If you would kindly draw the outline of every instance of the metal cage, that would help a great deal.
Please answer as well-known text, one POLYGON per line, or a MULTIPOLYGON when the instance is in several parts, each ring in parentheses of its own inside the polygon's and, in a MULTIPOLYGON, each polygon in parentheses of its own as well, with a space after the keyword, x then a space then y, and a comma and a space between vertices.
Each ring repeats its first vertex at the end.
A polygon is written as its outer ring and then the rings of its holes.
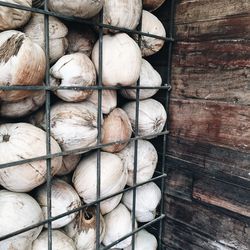
POLYGON ((150 139, 152 135, 146 136, 138 136, 138 124, 139 108, 140 102, 139 97, 140 89, 153 89, 156 87, 140 87, 140 79, 134 87, 126 87, 118 86, 112 87, 106 86, 102 86, 103 29, 106 28, 121 31, 130 34, 137 34, 138 38, 138 45, 141 46, 141 36, 146 36, 164 40, 165 42, 164 48, 159 53, 159 57, 154 57, 154 61, 164 65, 164 68, 160 74, 164 74, 162 86, 155 88, 160 90, 160 94, 156 97, 164 106, 168 114, 169 99, 169 95, 171 88, 171 66, 172 50, 174 39, 174 24, 175 0, 168 0, 161 8, 166 15, 167 22, 163 22, 167 32, 167 37, 162 37, 147 33, 141 32, 141 20, 136 30, 115 27, 110 25, 103 24, 103 18, 101 13, 99 22, 92 21, 70 16, 67 16, 52 12, 48 10, 48 0, 44 0, 44 8, 32 8, 0 1, 0 6, 3 6, 43 14, 44 17, 46 68, 45 86, 0 86, 0 90, 6 91, 21 90, 32 90, 30 91, 42 90, 46 90, 46 100, 45 104, 46 116, 46 146, 47 154, 42 156, 8 163, 0 165, 1 169, 10 167, 39 160, 46 160, 47 166, 47 210, 48 218, 41 222, 0 237, 0 241, 7 239, 42 225, 48 224, 48 249, 52 250, 52 229, 51 222, 57 220, 72 213, 77 212, 89 206, 96 205, 96 243, 96 249, 100 249, 104 250, 109 249, 128 237, 132 236, 132 249, 135 249, 135 234, 139 231, 146 228, 150 230, 158 239, 158 249, 165 249, 163 241, 163 226, 165 217, 164 212, 164 185, 166 176, 166 158, 167 136, 169 132, 166 124, 163 131, 154 135, 153 144, 156 144, 159 157, 158 166, 152 179, 143 183, 135 184, 131 187, 126 187, 123 191, 115 193, 104 198, 100 198, 100 188, 101 174, 100 170, 101 150, 104 146, 108 146, 117 143, 126 142, 124 141, 118 141, 107 144, 101 144, 101 122, 102 90, 136 89, 136 123, 134 131, 134 135, 129 141, 135 142, 133 183, 136 183, 137 173, 138 139, 150 139), (53 16, 71 22, 82 23, 99 27, 99 63, 98 82, 96 86, 80 87, 55 87, 50 85, 49 70, 50 70, 49 53, 49 16, 53 16), (97 121, 98 132, 97 145, 92 147, 84 148, 53 154, 51 153, 50 136, 51 135, 50 122, 51 92, 58 89, 67 90, 84 90, 91 89, 98 92, 98 123, 97 121), (81 207, 54 217, 51 216, 51 182, 52 178, 51 171, 51 159, 55 157, 64 156, 82 152, 87 149, 90 150, 97 150, 97 197, 96 201, 81 206, 81 207), (122 194, 133 189, 132 226, 131 232, 108 246, 102 247, 100 241, 100 202, 106 200, 119 194, 122 194), (156 182, 160 188, 162 193, 162 198, 158 210, 156 218, 149 222, 143 224, 135 228, 136 188, 150 182, 156 182))

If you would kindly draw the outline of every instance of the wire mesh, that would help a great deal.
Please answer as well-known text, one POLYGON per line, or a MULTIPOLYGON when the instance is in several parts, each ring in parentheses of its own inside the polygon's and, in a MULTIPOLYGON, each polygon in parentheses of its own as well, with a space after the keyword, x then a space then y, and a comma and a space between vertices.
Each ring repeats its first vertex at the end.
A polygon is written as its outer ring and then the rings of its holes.
MULTIPOLYGON (((51 215, 52 217, 51 210, 52 206, 51 195, 51 188, 52 184, 51 182, 52 178, 51 165, 51 160, 50 158, 46 160, 47 170, 47 213, 48 221, 47 225, 48 229, 48 250, 52 250, 52 228, 51 215)), ((47 155, 52 153, 51 152, 51 121, 50 117, 51 101, 50 91, 46 90, 45 112, 46 134, 46 151, 47 155)), ((44 31, 45 51, 46 63, 45 84, 46 86, 50 86, 50 76, 49 67, 50 69, 49 54, 50 47, 49 40, 49 16, 45 14, 44 15, 44 27, 45 33, 44 31)), ((44 5, 44 10, 48 12, 48 0, 45 0, 44 5)))
POLYGON ((27 86, 23 85, 7 86, 0 86, 0 90, 6 91, 21 90, 28 90, 33 91, 42 90, 46 91, 45 111, 46 151, 46 155, 11 162, 0 165, 0 169, 8 168, 22 164, 29 163, 40 160, 46 160, 47 170, 47 219, 35 224, 11 233, 0 237, 0 242, 39 226, 47 224, 48 230, 48 250, 52 250, 52 222, 73 213, 78 212, 90 206, 96 205, 96 249, 109 249, 125 239, 132 236, 132 249, 135 250, 135 234, 141 230, 154 226, 157 230, 158 243, 159 249, 164 249, 163 238, 163 225, 165 216, 164 211, 164 195, 166 172, 166 157, 165 155, 167 142, 168 128, 166 123, 163 131, 156 134, 144 136, 140 136, 138 132, 139 111, 140 103, 140 90, 147 89, 158 89, 164 92, 162 99, 165 108, 168 114, 169 98, 169 93, 171 89, 171 69, 172 45, 174 41, 173 35, 175 4, 174 0, 168 1, 170 6, 169 15, 169 20, 167 32, 168 36, 163 37, 147 33, 141 31, 142 16, 139 23, 137 30, 132 30, 108 25, 103 23, 103 15, 102 10, 98 21, 89 20, 55 13, 48 10, 48 0, 45 0, 43 9, 39 8, 32 8, 16 4, 0 1, 0 6, 29 11, 35 13, 39 13, 44 15, 44 38, 45 44, 46 66, 45 85, 41 86, 27 86), (167 49, 166 62, 166 80, 160 87, 150 87, 140 86, 140 78, 137 82, 136 86, 102 86, 103 64, 103 30, 106 28, 138 36, 138 44, 141 48, 141 37, 144 36, 165 40, 167 49), (99 58, 98 81, 96 86, 84 86, 80 87, 70 86, 51 86, 50 81, 50 66, 49 55, 50 51, 49 38, 49 16, 53 16, 67 21, 87 24, 98 28, 99 38, 99 58), (59 90, 92 90, 98 92, 98 100, 97 131, 98 129, 97 143, 95 146, 79 148, 74 150, 63 151, 59 153, 51 153, 51 92, 59 90), (53 158, 68 155, 85 152, 87 150, 97 150, 97 170, 96 174, 97 180, 97 197, 95 201, 78 207, 60 215, 52 217, 51 212, 51 192, 52 182, 51 162, 53 158), (111 143, 102 144, 102 90, 120 90, 123 89, 136 89, 136 104, 135 121, 134 136, 128 140, 115 141, 111 143), (101 197, 101 150, 103 147, 126 142, 134 142, 134 164, 133 185, 111 195, 105 197, 101 197), (117 195, 125 193, 133 190, 132 223, 131 233, 125 235, 119 239, 104 247, 101 247, 100 232, 100 218, 101 214, 100 207, 100 203, 117 195), (162 158, 159 167, 154 176, 150 180, 137 184, 138 139, 149 139, 153 136, 158 138, 156 140, 161 141, 162 158), (159 208, 158 216, 153 220, 136 228, 136 192, 137 188, 151 182, 158 182, 160 186, 162 198, 159 208))

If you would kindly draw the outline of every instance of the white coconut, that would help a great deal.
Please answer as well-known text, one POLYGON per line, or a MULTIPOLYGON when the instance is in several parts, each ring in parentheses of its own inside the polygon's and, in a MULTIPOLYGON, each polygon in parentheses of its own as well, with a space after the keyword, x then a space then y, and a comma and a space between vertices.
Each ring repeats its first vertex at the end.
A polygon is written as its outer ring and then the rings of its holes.
MULTIPOLYGON (((136 28, 139 23, 141 15, 142 7, 142 0, 107 0, 109 1, 104 1, 103 12, 103 23, 106 24, 121 28, 126 28, 132 30, 136 28)), ((111 32, 118 32, 118 30, 110 29, 108 30, 111 32)))
MULTIPOLYGON (((98 113, 97 108, 95 105, 88 101, 77 103, 69 103, 59 102, 51 107, 51 134, 57 141, 64 151, 85 148, 84 152, 88 151, 87 147, 95 146, 97 142, 98 129, 97 128, 97 117, 98 113)), ((46 127, 45 122, 45 115, 44 111, 39 111, 30 118, 30 122, 35 125, 44 128, 46 127)))
MULTIPOLYGON (((65 54, 68 44, 66 37, 68 30, 67 28, 58 18, 50 16, 49 19, 49 58, 51 63, 54 63, 56 61, 65 54)), ((45 50, 45 45, 44 26, 45 28, 44 21, 44 15, 36 13, 33 13, 31 18, 29 22, 24 28, 24 33, 33 41, 39 45, 45 50)))
MULTIPOLYGON (((156 94, 158 91, 157 87, 160 87, 162 83, 162 79, 160 75, 152 66, 149 62, 144 59, 142 59, 142 63, 140 75, 140 87, 155 87, 155 89, 140 89, 139 94, 139 99, 141 100, 149 98, 156 94)), ((134 100, 136 99, 136 94, 137 90, 135 89, 121 89, 121 94, 126 98, 134 100)), ((133 85, 134 87, 138 84, 134 83, 133 85)))
MULTIPOLYGON (((0 164, 4 164, 42 156, 47 155, 46 144, 46 132, 28 123, 0 124, 0 164)), ((0 168, 0 185, 12 191, 21 192, 27 192, 40 185, 46 181, 47 173, 47 167, 46 160, 39 160, 6 168, 0 168)), ((62 163, 62 157, 56 157, 51 160, 51 174, 55 175, 60 168, 62 163)), ((62 152, 57 142, 51 137, 51 153, 53 154, 62 152)))
MULTIPOLYGON (((75 54, 66 55, 62 57, 51 67, 50 72, 50 78, 51 86, 61 87, 65 87, 69 86, 74 87, 83 87, 92 86, 96 84, 96 73, 94 65, 87 55, 80 53, 73 53, 75 54)), ((69 102, 79 102, 84 100, 92 94, 93 90, 73 90, 59 89, 54 91, 57 96, 63 100, 69 102)))
MULTIPOLYGON (((127 180, 127 171, 124 167, 120 158, 114 154, 103 152, 101 152, 100 173, 101 173, 100 192, 100 197, 103 198, 107 196, 111 195, 117 192, 122 191, 126 184, 127 180)), ((95 201, 97 198, 97 153, 93 153, 86 157, 80 162, 75 171, 73 177, 72 181, 74 186, 78 193, 83 199, 85 203, 89 203, 95 201)), ((100 208, 103 215, 113 210, 119 203, 123 195, 117 195, 113 197, 100 203, 100 208)))
MULTIPOLYGON (((139 222, 148 222, 154 219, 156 214, 156 209, 161 199, 161 190, 155 183, 151 182, 137 188, 136 191, 136 207, 135 212, 136 220, 139 222)), ((130 190, 124 194, 122 201, 131 212, 133 208, 133 190, 130 190)))
MULTIPOLYGON (((80 207, 81 203, 80 198, 77 193, 71 185, 62 180, 58 179, 53 179, 51 185, 51 216, 54 217, 80 207)), ((42 209, 45 218, 47 218, 47 207, 48 209, 47 200, 47 184, 44 184, 37 189, 35 193, 35 197, 42 209)), ((57 220, 52 221, 51 225, 53 229, 55 229, 63 227, 70 223, 76 217, 77 213, 72 213, 57 220)), ((47 224, 44 226, 47 227, 47 224)))
MULTIPOLYGON (((102 72, 102 81, 103 85, 112 86, 120 85, 125 86, 131 85, 138 80, 140 75, 141 63, 141 52, 139 47, 135 41, 125 33, 119 33, 115 35, 103 35, 103 59, 102 63, 103 67, 102 72)), ((99 74, 99 39, 93 48, 92 55, 92 60, 94 63, 97 71, 99 74)))
MULTIPOLYGON (((16 29, 26 24, 30 18, 31 14, 31 12, 15 8, 9 8, 4 6, 0 6, 0 31, 14 29, 16 29)), ((13 4, 21 5, 27 7, 31 7, 32 5, 32 0, 5 0, 4 2, 8 3, 13 4)))
MULTIPOLYGON (((135 250, 157 250, 157 247, 158 245, 156 237, 152 234, 148 232, 145 230, 141 230, 136 234, 135 243, 135 250)), ((130 246, 125 248, 123 249, 125 250, 132 250, 132 246, 130 246)))
MULTIPOLYGON (((38 203, 28 194, 11 192, 6 190, 0 190, 0 237, 1 237, 40 222, 44 219, 42 211, 38 203)), ((33 229, 17 235, 2 241, 0 241, 0 250, 27 250, 31 248, 32 243, 38 236, 42 229, 42 226, 33 229)))
MULTIPOLYGON (((102 113, 104 114, 108 114, 114 109, 117 107, 117 91, 115 90, 108 90, 104 89, 106 90, 102 90, 102 95, 101 93, 102 101, 102 113)), ((88 101, 89 101, 98 106, 98 91, 96 90, 94 90, 92 94, 89 96, 88 101)))
POLYGON ((59 13, 70 16, 74 16, 84 18, 90 18, 94 16, 99 13, 100 10, 102 9, 104 0, 76 0, 72 1, 64 0, 49 0, 48 3, 49 8, 51 11, 59 13))
POLYGON ((167 116, 167 114, 165 110, 163 105, 159 102, 153 99, 147 99, 139 102, 139 116, 138 118, 136 116, 136 101, 133 101, 128 103, 123 106, 124 111, 127 113, 131 122, 133 129, 135 129, 136 123, 136 117, 138 121, 138 134, 141 136, 150 136, 153 138, 155 134, 160 133, 163 129, 166 122, 167 116))
POLYGON ((17 118, 25 116, 30 114, 40 108, 44 103, 46 98, 45 91, 35 91, 28 97, 24 99, 17 102, 4 102, 0 103, 0 116, 8 117, 13 118, 17 118))
MULTIPOLYGON (((103 241, 103 244, 106 246, 110 244, 124 236, 132 231, 132 217, 130 213, 126 207, 122 204, 119 204, 115 209, 106 215, 104 216, 105 226, 106 224, 106 229, 103 241)), ((127 247, 131 244, 132 238, 133 237, 129 237, 112 247, 115 248, 123 248, 127 247)), ((137 228, 137 222, 134 227, 137 228)))
MULTIPOLYGON (((72 239, 67 236, 66 234, 61 231, 57 230, 52 230, 52 249, 55 250, 77 250, 75 245, 72 239)), ((47 250, 48 248, 48 231, 46 230, 44 230, 34 242, 31 250, 47 250)))
MULTIPOLYGON (((149 12, 145 10, 143 10, 142 19, 142 32, 163 37, 166 37, 166 31, 162 23, 156 16, 149 12)), ((141 43, 142 55, 146 57, 154 54, 158 52, 163 46, 165 42, 165 40, 160 39, 147 36, 142 36, 141 39, 141 43)))
MULTIPOLYGON (((0 33, 0 86, 28 85, 42 85, 45 74, 46 63, 45 62, 45 56, 44 52, 40 46, 35 43, 23 33, 15 30, 11 30, 9 31, 5 31, 0 33)), ((32 95, 32 91, 25 90, 21 90, 9 91, 0 90, 0 101, 11 102, 17 102, 31 95, 32 95)))
MULTIPOLYGON (((158 158, 157 152, 155 148, 151 142, 144 140, 138 140, 137 159, 137 184, 150 180, 153 176, 156 166, 157 166, 158 158)), ((127 185, 131 186, 133 185, 134 171, 134 160, 135 146, 135 142, 130 142, 123 150, 116 154, 122 159, 124 165, 128 170, 128 176, 127 185)))
MULTIPOLYGON (((96 209, 93 207, 87 207, 84 211, 80 211, 80 212, 74 220, 64 228, 65 231, 68 236, 73 239, 76 246, 77 250, 95 250, 96 248, 96 231, 97 226, 96 209)), ((105 230, 105 223, 103 218, 101 214, 100 215, 100 242, 102 242, 104 236, 105 230)))

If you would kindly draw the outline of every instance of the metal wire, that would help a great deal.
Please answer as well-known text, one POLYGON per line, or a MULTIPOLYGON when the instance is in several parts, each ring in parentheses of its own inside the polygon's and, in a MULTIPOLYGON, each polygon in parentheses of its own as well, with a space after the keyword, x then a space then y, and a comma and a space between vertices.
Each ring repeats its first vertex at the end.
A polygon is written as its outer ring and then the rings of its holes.
POLYGON ((157 36, 157 35, 147 33, 129 29, 123 28, 118 27, 101 23, 80 18, 76 17, 68 16, 61 14, 56 13, 46 10, 44 10, 36 8, 27 7, 22 5, 16 4, 8 3, 1 1, 0 2, 0 6, 5 6, 11 8, 19 9, 33 12, 55 17, 74 22, 84 23, 92 26, 96 26, 109 29, 127 33, 140 35, 154 38, 166 41, 172 41, 172 39, 168 37, 157 36))
POLYGON ((147 228, 153 224, 154 224, 159 221, 163 221, 163 220, 165 217, 165 215, 162 215, 149 222, 138 228, 127 234, 119 239, 115 241, 111 244, 102 248, 101 249, 101 250, 105 250, 109 249, 117 244, 122 241, 131 236, 136 236, 134 235, 143 229, 147 228))
MULTIPOLYGON (((48 250, 52 250, 52 232, 51 211, 52 204, 51 197, 52 176, 51 169, 51 163, 52 159, 50 158, 46 160, 47 169, 47 215, 48 221, 47 225, 48 231, 48 250)), ((45 48, 46 64, 45 86, 50 86, 50 68, 49 55, 50 51, 49 42, 49 16, 45 14, 44 17, 44 32, 45 48)), ((46 134, 46 152, 47 154, 51 154, 51 137, 50 116, 50 108, 51 100, 50 91, 46 90, 45 114, 46 134)), ((47 11, 48 9, 48 0, 45 0, 44 6, 44 10, 47 11)))
MULTIPOLYGON (((135 137, 138 136, 139 130, 139 111, 140 89, 138 88, 136 90, 136 108, 135 115, 134 120, 135 118, 135 124, 134 133, 135 137)), ((133 185, 134 187, 137 183, 137 178, 138 158, 138 140, 135 140, 134 143, 134 160, 133 179, 133 185)), ((132 205, 132 212, 131 210, 132 216, 132 233, 135 229, 136 225, 136 188, 133 188, 132 205)), ((135 234, 132 234, 132 250, 136 249, 135 248, 135 234)), ((142 11, 141 14, 140 21, 138 26, 138 30, 141 31, 142 27, 142 11)), ((139 35, 138 38, 138 44, 141 49, 141 35, 139 35)), ((139 78, 136 85, 137 87, 140 87, 140 78, 139 78)))
POLYGON ((171 89, 171 63, 172 43, 174 42, 173 33, 174 0, 171 1, 171 18, 169 37, 163 37, 148 33, 142 32, 141 27, 142 17, 136 30, 121 28, 110 25, 103 24, 103 14, 101 13, 99 21, 86 20, 81 18, 68 16, 52 12, 48 10, 48 0, 45 0, 44 9, 32 8, 16 4, 8 3, 0 1, 0 6, 3 6, 43 14, 44 16, 44 30, 46 65, 45 85, 41 86, 26 86, 22 85, 8 86, 0 86, 0 90, 6 91, 17 90, 28 90, 33 91, 42 90, 46 91, 45 114, 46 148, 46 155, 42 155, 38 157, 2 164, 0 164, 0 169, 11 167, 40 160, 46 160, 47 172, 47 218, 43 221, 4 236, 0 237, 0 241, 7 239, 30 230, 36 227, 41 226, 46 224, 48 229, 48 250, 52 250, 52 222, 73 213, 78 212, 89 206, 96 205, 96 249, 109 249, 125 239, 132 236, 132 249, 135 250, 135 237, 136 233, 145 228, 149 228, 153 225, 159 223, 159 239, 159 249, 163 249, 162 239, 163 221, 165 217, 164 212, 163 197, 165 178, 166 178, 165 169, 166 159, 165 159, 167 136, 169 132, 166 125, 163 131, 156 134, 145 136, 139 136, 138 130, 140 97, 140 89, 158 89, 162 91, 166 91, 165 104, 166 111, 168 111, 169 92, 171 89), (144 36, 164 40, 167 44, 168 48, 167 67, 167 81, 159 87, 148 87, 140 86, 140 78, 135 86, 102 86, 103 54, 103 28, 128 33, 138 37, 138 45, 141 46, 141 37, 144 36), (55 87, 50 85, 49 38, 49 16, 57 17, 65 20, 88 24, 99 28, 99 61, 98 84, 95 86, 83 86, 79 87, 69 86, 59 86, 55 87), (57 153, 51 153, 51 130, 50 126, 51 96, 51 92, 58 90, 87 90, 91 89, 98 92, 98 104, 97 127, 98 133, 96 146, 79 148, 75 150, 65 151, 57 153), (52 180, 51 165, 53 157, 54 158, 83 152, 87 150, 97 150, 97 171, 96 175, 97 179, 97 196, 95 201, 81 206, 76 209, 71 210, 54 217, 51 214, 51 192, 52 180), (102 132, 102 90, 120 90, 123 89, 136 89, 136 107, 134 136, 128 140, 123 140, 105 144, 101 144, 102 132), (105 197, 101 197, 101 149, 106 146, 122 143, 132 142, 134 140, 134 165, 133 186, 105 197), (122 194, 129 191, 133 191, 133 205, 131 213, 132 217, 132 225, 131 232, 125 235, 108 246, 101 248, 100 235, 100 203, 117 195, 122 194), (155 177, 137 185, 138 143, 138 139, 150 139, 153 137, 163 137, 162 142, 163 149, 161 167, 160 171, 155 171, 155 177), (161 181, 162 199, 160 209, 160 215, 152 221, 149 222, 136 229, 136 192, 137 188, 148 183, 157 181, 161 181))
MULTIPOLYGON (((101 89, 98 89, 98 113, 97 126, 98 130, 97 143, 100 144, 102 139, 102 90, 103 60, 103 27, 99 27, 99 54, 98 81, 98 85, 101 89)), ((101 191, 101 148, 98 148, 97 153, 97 200, 100 199, 101 191)), ((100 249, 101 240, 100 239, 100 226, 101 228, 100 222, 100 218, 101 214, 100 209, 100 204, 98 201, 96 209, 96 250, 100 249)), ((103 23, 103 11, 101 11, 99 19, 100 23, 103 23)))
POLYGON ((156 136, 158 137, 169 133, 169 131, 165 131, 158 133, 145 136, 140 136, 131 138, 128 140, 121 140, 105 144, 101 144, 94 146, 89 147, 85 147, 73 150, 67 151, 63 151, 58 153, 50 154, 45 155, 28 159, 11 162, 10 163, 0 164, 0 169, 19 165, 32 162, 34 161, 45 160, 52 158, 69 155, 72 154, 77 154, 82 152, 86 152, 86 150, 92 150, 97 149, 116 144, 122 144, 140 139, 149 139, 153 137, 151 136, 156 136))
POLYGON ((80 211, 90 206, 96 205, 96 204, 111 198, 115 196, 120 194, 124 194, 124 193, 132 190, 133 188, 142 186, 148 183, 157 181, 158 180, 162 178, 166 178, 168 176, 165 174, 161 175, 160 175, 149 180, 136 185, 135 187, 130 187, 123 189, 125 190, 120 191, 108 196, 106 196, 90 203, 85 204, 75 209, 71 210, 68 211, 57 216, 52 217, 51 219, 47 219, 43 221, 32 225, 22 229, 16 231, 7 235, 3 236, 0 237, 0 241, 10 238, 18 234, 20 234, 33 229, 36 227, 38 227, 46 224, 50 221, 55 221, 73 213, 79 212, 80 211))
MULTIPOLYGON (((167 67, 167 81, 171 87, 171 83, 172 55, 173 44, 174 43, 170 42, 167 44, 168 48, 167 67)), ((175 6, 175 0, 172 0, 170 4, 171 4, 170 15, 169 27, 168 31, 170 37, 173 37, 174 27, 175 6)), ((162 173, 166 173, 166 159, 167 139, 167 135, 163 135, 162 159, 162 166, 161 171, 162 173)), ((162 198, 160 206, 160 210, 162 214, 164 211, 164 201, 165 183, 165 179, 161 179, 161 192, 162 198)), ((164 222, 160 220, 159 241, 158 239, 160 247, 158 248, 163 249, 163 240, 164 226, 164 222)), ((167 113, 167 116, 169 116, 169 111, 168 113, 169 107, 169 92, 166 92, 165 101, 165 109, 167 113)), ((166 123, 165 126, 164 130, 168 130, 168 123, 166 123)))
POLYGON ((107 90, 113 90, 132 89, 151 89, 168 90, 170 91, 172 86, 166 83, 161 86, 151 87, 153 86, 97 86, 99 85, 91 86, 48 86, 44 85, 39 86, 23 85, 2 86, 0 86, 0 90, 10 91, 11 90, 28 90, 32 91, 43 90, 48 90, 52 91, 61 90, 100 90, 98 89, 107 90))

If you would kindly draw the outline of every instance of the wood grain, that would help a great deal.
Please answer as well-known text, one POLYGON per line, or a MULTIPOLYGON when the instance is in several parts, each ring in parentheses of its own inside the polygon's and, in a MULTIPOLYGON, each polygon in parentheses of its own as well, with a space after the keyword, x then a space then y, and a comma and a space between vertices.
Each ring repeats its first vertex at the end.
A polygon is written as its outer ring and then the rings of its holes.
POLYGON ((245 217, 249 217, 248 221, 250 222, 250 190, 240 186, 232 185, 228 182, 222 180, 214 179, 211 177, 193 174, 191 170, 189 172, 185 170, 177 170, 174 168, 170 168, 166 182, 166 194, 184 200, 192 202, 201 202, 204 204, 212 205, 213 209, 222 208, 229 213, 233 213, 234 217, 240 218, 245 222, 245 217))
MULTIPOLYGON (((213 239, 213 242, 219 244, 224 245, 225 249, 233 249, 248 250, 250 245, 250 227, 245 223, 236 219, 230 217, 218 211, 216 212, 200 204, 192 203, 185 201, 177 199, 166 197, 167 205, 166 203, 167 216, 168 216, 186 224, 190 228, 189 235, 191 242, 187 242, 187 246, 192 246, 192 237, 193 233, 198 232, 203 235, 208 239, 207 249, 213 249, 213 248, 214 244, 209 243, 209 239, 213 239)), ((175 233, 175 231, 169 231, 166 224, 165 235, 171 235, 175 233)), ((195 248, 184 248, 180 247, 179 249, 197 249, 195 248)), ((218 244, 218 247, 214 249, 220 249, 218 244)), ((167 239, 164 241, 168 241, 167 239)))
POLYGON ((193 198, 206 203, 209 204, 224 208, 231 211, 245 216, 250 218, 250 192, 240 188, 235 187, 231 185, 214 180, 206 178, 200 178, 194 181, 193 190, 192 194, 193 198))
POLYGON ((193 1, 187 0, 178 1, 178 5, 176 11, 176 24, 185 23, 198 22, 205 21, 218 20, 226 17, 230 19, 237 15, 243 15, 250 14, 250 4, 249 0, 191 0, 193 1))
POLYGON ((237 15, 230 18, 226 17, 219 19, 204 21, 191 22, 190 24, 188 19, 186 23, 180 23, 176 25, 176 39, 179 41, 208 41, 222 39, 220 40, 246 39, 246 40, 250 38, 250 25, 249 27, 250 18, 249 13, 245 15, 241 15, 237 16, 237 15))
POLYGON ((173 168, 178 168, 179 166, 183 169, 188 169, 198 175, 202 175, 207 174, 213 177, 224 179, 239 185, 250 186, 250 166, 250 153, 237 151, 233 149, 212 145, 208 143, 195 141, 176 137, 170 136, 168 137, 167 158, 167 166, 171 166, 173 168))
POLYGON ((170 108, 170 130, 172 135, 178 137, 187 138, 193 141, 211 143, 215 145, 227 147, 246 152, 249 152, 250 148, 250 107, 225 103, 219 103, 205 100, 201 101, 195 100, 181 100, 172 98, 170 108))
POLYGON ((168 171, 167 177, 166 180, 166 188, 165 192, 170 195, 176 197, 178 197, 182 199, 191 201, 192 197, 193 189, 193 177, 191 172, 181 170, 177 170, 173 168, 170 167, 168 171))
MULTIPOLYGON (((174 48, 172 71, 172 89, 170 102, 169 121, 170 136, 168 138, 167 157, 168 177, 166 181, 166 212, 169 219, 166 219, 165 234, 166 249, 177 250, 248 250, 250 246, 249 206, 250 200, 249 190, 250 184, 250 51, 250 0, 178 0, 176 8, 176 42, 174 48)), ((157 67, 164 76, 165 59, 161 55, 152 57, 152 61, 157 67), (160 57, 160 63, 156 62, 160 57)), ((163 52, 167 55, 167 50, 163 47, 163 52)))
POLYGON ((167 219, 165 223, 165 227, 167 232, 165 235, 164 241, 166 246, 164 249, 167 250, 236 250, 236 248, 235 247, 231 247, 222 243, 217 242, 216 239, 212 239, 198 230, 193 230, 195 229, 191 228, 184 224, 173 221, 174 220, 167 219))
POLYGON ((176 45, 173 63, 172 91, 171 96, 176 98, 185 99, 191 98, 196 99, 212 100, 250 105, 250 41, 240 40, 241 41, 234 40, 236 41, 219 41, 221 42, 210 41, 199 43, 191 43, 181 42, 176 45))

